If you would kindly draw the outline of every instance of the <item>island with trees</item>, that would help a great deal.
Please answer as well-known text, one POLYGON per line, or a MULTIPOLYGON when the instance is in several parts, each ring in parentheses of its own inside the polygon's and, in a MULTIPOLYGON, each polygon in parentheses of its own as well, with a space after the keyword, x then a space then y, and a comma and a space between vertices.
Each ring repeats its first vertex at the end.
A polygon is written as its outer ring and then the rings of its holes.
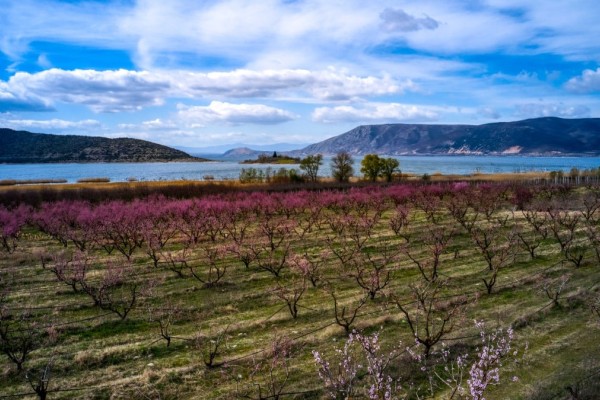
POLYGON ((300 164, 301 159, 297 157, 293 157, 286 155, 278 154, 275 150, 271 156, 265 153, 261 154, 255 159, 250 159, 242 161, 241 164, 300 164))

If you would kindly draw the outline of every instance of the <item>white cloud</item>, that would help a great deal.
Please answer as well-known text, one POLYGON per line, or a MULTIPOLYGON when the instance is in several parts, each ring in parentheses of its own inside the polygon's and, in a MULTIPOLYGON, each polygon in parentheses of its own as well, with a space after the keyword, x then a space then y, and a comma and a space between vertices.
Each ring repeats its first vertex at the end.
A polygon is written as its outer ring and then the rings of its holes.
POLYGON ((145 131, 150 130, 154 131, 169 130, 178 129, 179 127, 175 122, 171 121, 165 121, 159 118, 152 120, 144 121, 140 124, 127 124, 125 123, 116 125, 119 129, 128 130, 141 130, 145 131))
POLYGON ((13 119, 0 120, 1 125, 14 129, 41 129, 47 131, 81 130, 93 130, 101 128, 102 125, 99 121, 91 119, 79 121, 71 121, 59 119, 41 120, 13 119))
MULTIPOLYGON (((342 2, 327 0, 293 1, 265 0, 211 0, 196 2, 185 0, 94 1, 68 2, 56 0, 3 0, 0 21, 0 49, 14 61, 29 50, 29 44, 36 41, 57 42, 124 50, 131 53, 141 68, 150 69, 166 64, 177 69, 182 58, 197 57, 200 62, 208 58, 224 65, 290 68, 322 68, 328 65, 355 65, 359 62, 355 56, 381 44, 400 33, 404 45, 417 50, 458 54, 517 49, 520 54, 559 54, 567 57, 600 61, 600 44, 596 39, 600 34, 596 0, 578 0, 574 2, 538 0, 524 1, 491 0, 483 2, 470 2, 430 0, 415 2, 346 0, 342 2), (283 64, 276 65, 275 53, 283 64), (261 61, 266 58, 270 64, 261 61)), ((378 56, 370 54, 361 64, 366 65, 378 56)))
POLYGON ((158 106, 163 104, 167 98, 236 98, 259 97, 307 97, 319 100, 346 100, 402 93, 406 90, 415 90, 416 86, 410 79, 401 82, 386 75, 381 77, 353 75, 333 69, 320 71, 298 70, 266 70, 262 71, 244 70, 204 73, 184 71, 140 71, 118 70, 97 71, 93 70, 65 70, 55 68, 37 73, 18 72, 6 82, 0 82, 0 112, 5 102, 4 112, 18 108, 16 104, 49 105, 58 102, 84 105, 96 112, 113 112, 136 111, 148 106, 158 106))
POLYGON ((286 122, 297 118, 297 116, 287 111, 280 109, 260 104, 236 104, 214 101, 207 106, 191 106, 179 105, 178 118, 190 124, 196 123, 201 124, 216 122, 223 122, 231 124, 249 123, 254 124, 276 124, 286 122))
POLYGON ((296 58, 300 65, 286 65, 285 67, 314 66, 316 62, 325 60, 319 67, 344 56, 342 47, 346 45, 363 45, 371 42, 378 27, 378 15, 381 11, 381 5, 349 0, 343 3, 321 0, 291 2, 275 0, 248 1, 238 0, 191 2, 184 0, 173 0, 166 2, 159 0, 141 0, 120 20, 121 32, 138 38, 137 52, 139 61, 144 68, 154 67, 167 54, 178 52, 189 52, 232 62, 239 66, 245 66, 261 58, 263 54, 282 50, 286 55, 301 52, 305 57, 296 58), (321 47, 312 57, 307 49, 321 47))
POLYGON ((142 72, 123 70, 108 71, 80 70, 67 71, 55 68, 33 74, 21 72, 17 73, 10 78, 6 85, 11 92, 19 95, 32 94, 47 101, 57 101, 85 105, 97 112, 115 112, 140 110, 143 106, 161 105, 170 88, 169 81, 148 72, 142 72))
POLYGON ((524 103, 516 106, 515 116, 522 118, 527 118, 548 117, 550 116, 568 118, 580 118, 589 117, 591 112, 590 108, 584 105, 568 105, 561 103, 548 104, 544 103, 524 103))
POLYGON ((33 96, 28 91, 17 93, 10 85, 5 82, 0 81, 0 112, 17 111, 49 111, 53 109, 49 101, 33 96))
POLYGON ((584 93, 600 92, 600 67, 595 70, 585 70, 580 76, 572 78, 565 85, 567 89, 573 91, 573 92, 584 93))
POLYGON ((103 2, 87 1, 74 3, 57 0, 27 0, 11 1, 0 1, 2 9, 0 16, 0 50, 12 60, 19 62, 22 56, 30 50, 29 46, 30 42, 41 41, 100 46, 104 48, 134 48, 134 41, 119 30, 118 23, 130 7, 125 6, 125 2, 114 1, 109 4, 103 2))
POLYGON ((47 54, 41 54, 38 56, 37 63, 41 68, 47 69, 52 67, 52 63, 51 62, 48 58, 47 54))
POLYGON ((358 123, 385 122, 391 121, 396 122, 403 121, 407 122, 420 121, 429 121, 436 120, 439 115, 437 111, 430 107, 393 103, 369 103, 359 108, 351 106, 323 107, 316 108, 312 115, 313 121, 324 123, 354 122, 358 123))
POLYGON ((381 77, 353 75, 336 69, 331 68, 326 70, 316 71, 300 69, 263 70, 259 71, 242 69, 226 72, 201 73, 193 72, 180 72, 174 82, 179 82, 180 91, 189 93, 190 95, 235 97, 239 98, 248 97, 264 97, 302 95, 308 94, 319 100, 344 100, 402 93, 407 90, 415 90, 417 85, 409 80, 399 81, 387 75, 381 77))

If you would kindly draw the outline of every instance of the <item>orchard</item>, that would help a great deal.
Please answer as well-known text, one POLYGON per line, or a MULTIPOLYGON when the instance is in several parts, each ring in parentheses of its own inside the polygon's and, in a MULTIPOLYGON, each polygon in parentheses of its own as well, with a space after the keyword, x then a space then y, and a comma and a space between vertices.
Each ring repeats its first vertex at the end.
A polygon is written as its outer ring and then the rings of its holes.
POLYGON ((0 208, 0 398, 173 399, 420 399, 424 398, 491 399, 592 398, 600 389, 600 344, 600 187, 582 186, 454 182, 434 184, 376 184, 359 188, 237 192, 204 195, 185 199, 155 195, 131 199, 98 201, 70 200, 45 201, 31 207, 17 202, 0 208))

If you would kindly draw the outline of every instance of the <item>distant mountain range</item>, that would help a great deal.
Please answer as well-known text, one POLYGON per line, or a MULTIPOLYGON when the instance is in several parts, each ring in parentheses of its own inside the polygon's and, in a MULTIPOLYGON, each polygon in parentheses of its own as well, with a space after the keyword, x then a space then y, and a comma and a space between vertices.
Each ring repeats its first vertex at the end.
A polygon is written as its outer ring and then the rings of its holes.
MULTIPOLYGON (((547 117, 519 121, 472 125, 399 124, 363 125, 342 134, 297 150, 285 151, 294 148, 292 144, 265 145, 256 150, 242 145, 213 158, 217 159, 240 160, 253 159, 262 154, 270 154, 274 151, 296 157, 314 154, 332 155, 344 150, 353 155, 363 155, 371 153, 386 155, 488 154, 493 155, 600 155, 600 118, 568 119, 547 117)), ((84 136, 41 134, 0 128, 0 163, 94 162, 153 162, 176 161, 207 161, 203 158, 193 157, 183 151, 146 141, 126 138, 116 139, 84 136)), ((228 147, 212 147, 212 151, 228 147)))
POLYGON ((16 131, 9 129, 0 129, 0 163, 43 163, 66 162, 156 162, 179 161, 208 161, 204 159, 193 157, 182 151, 165 146, 142 140, 125 138, 114 139, 87 136, 43 134, 24 131, 16 131))
POLYGON ((200 147, 176 146, 174 147, 189 154, 206 156, 207 155, 212 156, 216 154, 220 155, 233 149, 252 149, 251 151, 259 154, 272 152, 274 151, 281 152, 295 150, 309 145, 309 143, 279 143, 259 145, 242 143, 235 143, 231 144, 200 147))
POLYGON ((564 119, 552 117, 546 117, 512 122, 504 122, 479 125, 388 124, 360 126, 348 132, 288 153, 297 156, 320 153, 324 155, 330 155, 342 151, 346 151, 354 155, 363 155, 371 153, 390 155, 479 154, 491 154, 564 155, 570 154, 583 155, 600 155, 600 118, 574 119, 564 119))

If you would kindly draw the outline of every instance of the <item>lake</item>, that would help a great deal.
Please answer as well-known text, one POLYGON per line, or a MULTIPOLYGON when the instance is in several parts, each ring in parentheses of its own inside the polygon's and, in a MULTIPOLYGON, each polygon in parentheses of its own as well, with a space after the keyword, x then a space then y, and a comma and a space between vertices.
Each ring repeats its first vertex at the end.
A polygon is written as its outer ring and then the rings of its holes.
MULTIPOLYGON (((278 169, 283 165, 251 164, 240 164, 236 161, 224 161, 222 162, 192 163, 105 163, 65 164, 0 164, 0 180, 9 179, 23 180, 34 179, 65 179, 71 183, 83 178, 107 177, 112 181, 126 181, 132 178, 142 181, 175 180, 201 180, 208 175, 218 180, 238 179, 241 168, 278 169)), ((426 173, 431 174, 438 172, 445 174, 468 174, 476 172, 487 173, 540 171, 550 171, 557 170, 568 171, 572 168, 587 169, 600 167, 600 157, 535 157, 513 156, 397 156, 402 172, 421 175, 426 173)), ((319 170, 319 176, 330 176, 330 157, 325 157, 323 166, 319 170)), ((359 174, 361 157, 355 157, 355 173, 359 174)), ((298 165, 284 165, 285 168, 298 168, 298 165)))

